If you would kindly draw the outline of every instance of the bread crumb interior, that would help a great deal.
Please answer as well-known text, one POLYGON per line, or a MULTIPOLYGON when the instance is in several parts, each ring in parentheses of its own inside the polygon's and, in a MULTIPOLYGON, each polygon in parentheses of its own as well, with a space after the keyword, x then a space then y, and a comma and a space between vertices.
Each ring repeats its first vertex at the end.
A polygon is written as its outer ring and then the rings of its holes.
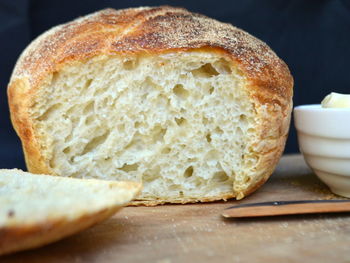
POLYGON ((138 198, 142 200, 195 198, 212 197, 238 192, 251 182, 251 176, 259 158, 251 152, 251 143, 256 133, 255 128, 256 114, 246 88, 246 78, 226 58, 217 53, 193 51, 161 54, 162 55, 98 56, 83 62, 75 62, 62 68, 47 80, 46 87, 39 90, 36 101, 31 113, 37 132, 36 136, 46 156, 49 167, 55 174, 83 178, 95 178, 111 180, 126 180, 143 182, 143 192, 138 198))

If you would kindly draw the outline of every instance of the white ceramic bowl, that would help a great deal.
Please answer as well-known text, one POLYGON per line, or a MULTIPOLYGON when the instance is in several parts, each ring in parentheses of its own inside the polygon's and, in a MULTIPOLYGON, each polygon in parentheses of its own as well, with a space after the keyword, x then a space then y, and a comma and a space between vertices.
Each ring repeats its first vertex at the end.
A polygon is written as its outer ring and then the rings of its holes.
POLYGON ((303 105, 294 108, 294 118, 295 124, 298 134, 299 147, 307 163, 324 183, 328 185, 332 192, 341 196, 350 197, 350 109, 342 108, 322 108, 321 105, 303 105))

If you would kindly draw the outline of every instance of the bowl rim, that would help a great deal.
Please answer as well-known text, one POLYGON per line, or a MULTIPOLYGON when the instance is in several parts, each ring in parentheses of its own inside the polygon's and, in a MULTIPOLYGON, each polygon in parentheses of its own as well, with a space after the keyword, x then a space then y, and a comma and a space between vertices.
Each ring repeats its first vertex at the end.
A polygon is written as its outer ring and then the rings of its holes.
POLYGON ((350 110, 350 108, 323 108, 321 104, 306 104, 304 105, 299 105, 294 107, 294 110, 298 110, 298 111, 302 110, 313 111, 321 111, 338 112, 349 112, 350 110))

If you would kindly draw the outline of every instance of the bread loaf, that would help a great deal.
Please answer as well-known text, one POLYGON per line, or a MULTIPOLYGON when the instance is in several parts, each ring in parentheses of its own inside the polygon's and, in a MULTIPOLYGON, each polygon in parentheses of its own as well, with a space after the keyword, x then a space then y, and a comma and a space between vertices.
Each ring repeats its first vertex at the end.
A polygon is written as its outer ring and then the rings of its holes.
POLYGON ((95 178, 111 180, 131 180, 143 183, 144 187, 138 203, 153 205, 168 202, 179 203, 220 200, 234 197, 241 199, 262 185, 272 173, 283 151, 289 127, 292 104, 293 79, 285 63, 264 43, 238 28, 180 8, 163 6, 154 8, 146 7, 121 10, 106 9, 49 30, 30 44, 18 60, 9 84, 8 93, 12 122, 22 142, 27 166, 30 172, 84 178, 95 178))
POLYGON ((112 215, 122 206, 127 204, 140 191, 140 184, 129 182, 121 182, 98 180, 85 180, 45 175, 39 175, 27 173, 14 169, 12 170, 0 170, 0 255, 37 247, 44 245, 80 231, 105 219, 112 215))

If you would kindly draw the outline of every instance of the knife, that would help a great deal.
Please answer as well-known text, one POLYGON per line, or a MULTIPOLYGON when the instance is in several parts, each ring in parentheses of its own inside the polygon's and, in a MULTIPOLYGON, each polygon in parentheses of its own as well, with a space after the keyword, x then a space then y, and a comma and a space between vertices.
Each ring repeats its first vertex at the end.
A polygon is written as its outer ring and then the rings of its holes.
POLYGON ((226 218, 233 218, 256 217, 272 216, 287 215, 304 214, 323 213, 329 213, 350 212, 350 200, 340 200, 337 199, 333 200, 308 200, 286 201, 276 201, 268 202, 252 203, 242 204, 234 206, 227 208, 223 211, 222 216, 226 218))

